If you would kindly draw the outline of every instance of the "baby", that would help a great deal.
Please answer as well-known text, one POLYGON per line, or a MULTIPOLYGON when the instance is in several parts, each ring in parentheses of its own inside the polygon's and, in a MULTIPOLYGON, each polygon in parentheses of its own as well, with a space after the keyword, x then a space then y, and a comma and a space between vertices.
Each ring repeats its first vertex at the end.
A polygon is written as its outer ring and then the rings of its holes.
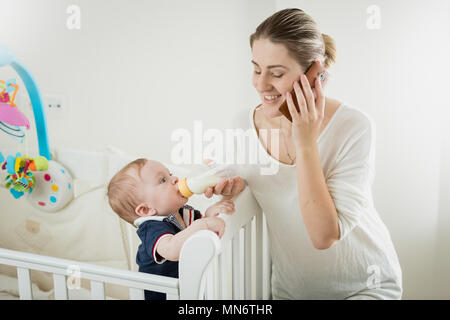
MULTIPOLYGON (((172 175, 166 167, 159 162, 140 158, 131 162, 114 175, 108 186, 108 197, 110 206, 121 218, 137 227, 137 233, 142 242, 139 246, 136 259, 140 272, 150 273, 178 278, 178 263, 181 247, 186 239, 199 230, 208 229, 216 233, 220 238, 224 234, 225 222, 216 215, 220 213, 230 214, 234 212, 234 204, 232 200, 222 200, 209 207, 203 215, 197 210, 187 205, 188 198, 181 195, 177 186, 178 178, 172 175)), ((145 300, 166 300, 166 294, 150 291, 145 291, 145 300)))

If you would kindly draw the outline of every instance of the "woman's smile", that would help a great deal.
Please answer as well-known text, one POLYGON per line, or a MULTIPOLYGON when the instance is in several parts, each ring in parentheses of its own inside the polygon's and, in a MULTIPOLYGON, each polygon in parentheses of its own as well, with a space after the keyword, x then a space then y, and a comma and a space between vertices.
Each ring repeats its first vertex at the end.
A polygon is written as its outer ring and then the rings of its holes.
POLYGON ((264 103, 272 105, 277 103, 280 102, 282 96, 280 95, 264 95, 263 98, 264 103))

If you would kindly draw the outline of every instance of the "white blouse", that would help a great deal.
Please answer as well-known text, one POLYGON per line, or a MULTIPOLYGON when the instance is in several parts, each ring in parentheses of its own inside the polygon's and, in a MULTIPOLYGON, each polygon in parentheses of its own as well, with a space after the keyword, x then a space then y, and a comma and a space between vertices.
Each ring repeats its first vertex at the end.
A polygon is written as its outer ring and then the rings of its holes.
POLYGON ((368 290, 393 290, 402 294, 402 274, 397 255, 387 229, 375 208, 371 189, 375 173, 375 145, 376 129, 373 120, 366 114, 345 104, 341 104, 317 140, 319 153, 326 182, 338 213, 338 222, 340 230, 340 240, 328 249, 320 251, 313 246, 303 221, 298 196, 297 178, 295 165, 285 165, 268 154, 258 138, 253 119, 255 108, 246 109, 238 114, 234 122, 235 128, 246 130, 250 144, 257 144, 254 148, 246 146, 239 152, 258 153, 259 162, 247 160, 239 168, 239 175, 245 179, 266 216, 272 260, 272 298, 277 299, 343 299, 368 290), (276 167, 270 174, 263 173, 269 166, 276 167))

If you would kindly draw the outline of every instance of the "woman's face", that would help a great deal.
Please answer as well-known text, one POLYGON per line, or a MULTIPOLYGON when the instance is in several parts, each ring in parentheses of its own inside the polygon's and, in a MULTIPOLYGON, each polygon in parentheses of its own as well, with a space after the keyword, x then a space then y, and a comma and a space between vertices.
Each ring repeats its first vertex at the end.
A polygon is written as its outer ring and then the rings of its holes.
POLYGON ((285 93, 292 90, 294 81, 299 80, 300 75, 304 72, 303 68, 292 58, 289 56, 288 51, 284 45, 280 44, 276 44, 267 39, 258 39, 253 42, 252 53, 252 62, 254 66, 253 81, 253 85, 256 89, 262 101, 262 109, 265 115, 269 118, 277 117, 282 115, 278 109, 285 100, 285 93))

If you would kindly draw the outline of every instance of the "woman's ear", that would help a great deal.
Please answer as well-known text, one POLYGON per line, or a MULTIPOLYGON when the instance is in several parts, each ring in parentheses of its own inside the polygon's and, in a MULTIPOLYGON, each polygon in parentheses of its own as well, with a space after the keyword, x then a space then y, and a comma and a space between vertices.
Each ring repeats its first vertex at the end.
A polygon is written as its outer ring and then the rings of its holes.
POLYGON ((142 203, 135 208, 135 213, 140 216, 143 217, 156 215, 157 211, 157 210, 153 208, 149 208, 146 204, 142 203))

